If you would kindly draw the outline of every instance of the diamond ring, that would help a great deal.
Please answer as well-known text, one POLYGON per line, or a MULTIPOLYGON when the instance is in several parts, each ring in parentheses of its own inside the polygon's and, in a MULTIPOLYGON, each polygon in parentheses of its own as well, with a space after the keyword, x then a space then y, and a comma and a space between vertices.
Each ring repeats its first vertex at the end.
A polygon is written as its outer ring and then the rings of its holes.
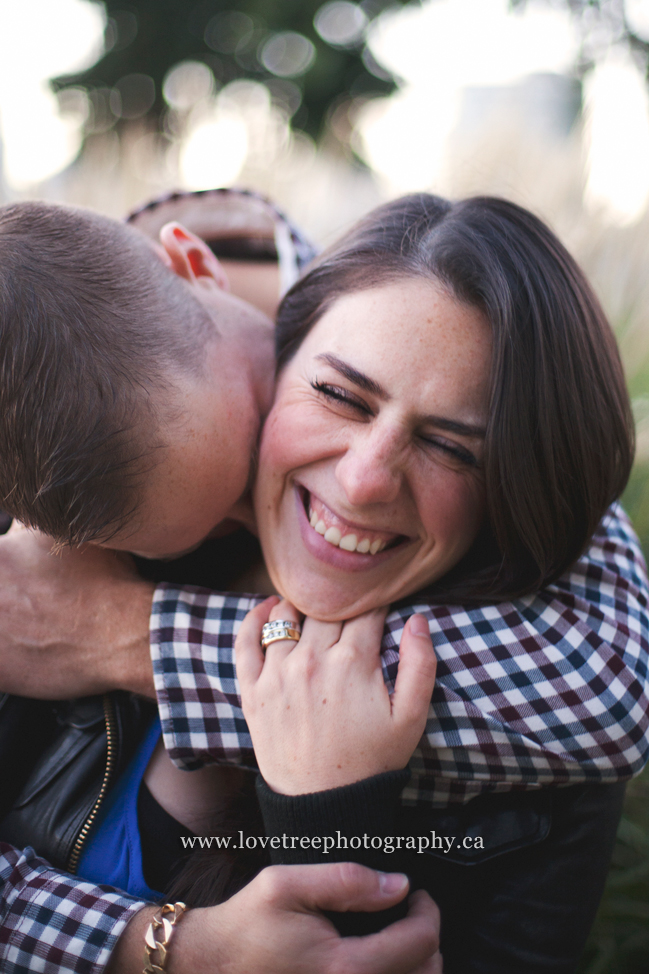
POLYGON ((300 623, 290 620, 277 620, 263 625, 261 636, 261 645, 265 649, 271 644, 277 641, 284 640, 288 640, 299 641, 301 634, 301 627, 300 623))

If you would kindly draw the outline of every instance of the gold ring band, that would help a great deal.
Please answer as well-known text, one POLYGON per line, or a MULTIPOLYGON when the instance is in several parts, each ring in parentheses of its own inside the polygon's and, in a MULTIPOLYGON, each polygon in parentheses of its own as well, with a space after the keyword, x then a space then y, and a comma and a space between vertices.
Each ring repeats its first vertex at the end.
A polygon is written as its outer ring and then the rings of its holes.
POLYGON ((261 644, 264 649, 268 646, 275 642, 285 640, 299 641, 301 634, 301 628, 300 624, 291 620, 278 620, 270 623, 267 623, 262 627, 261 644))

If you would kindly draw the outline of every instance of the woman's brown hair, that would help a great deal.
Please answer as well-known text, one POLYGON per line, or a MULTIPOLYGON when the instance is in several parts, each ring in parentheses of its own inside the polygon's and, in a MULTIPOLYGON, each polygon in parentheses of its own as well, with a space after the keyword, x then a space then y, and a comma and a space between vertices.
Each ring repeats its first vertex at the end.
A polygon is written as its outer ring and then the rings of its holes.
POLYGON ((276 347, 279 370, 291 358, 312 326, 339 296, 405 277, 433 278, 448 288, 457 299, 480 309, 490 322, 493 338, 491 393, 484 466, 488 516, 476 543, 459 565, 424 594, 428 600, 482 605, 530 593, 558 577, 579 557, 607 509, 625 488, 633 458, 633 421, 615 338, 600 304, 579 266, 547 226, 527 210, 500 198, 476 197, 455 203, 424 193, 404 197, 375 210, 318 260, 285 296, 278 313, 276 347))
MULTIPOLYGON (((610 504, 623 492, 633 459, 633 428, 631 411, 615 339, 601 307, 581 270, 552 232, 530 212, 504 200, 481 197, 452 203, 426 193, 402 198, 375 210, 323 256, 284 297, 278 313, 276 346, 279 370, 291 358, 314 324, 339 296, 403 278, 424 277, 440 281, 456 298, 484 311, 494 333, 491 396, 484 463, 488 511, 487 520, 474 546, 460 564, 420 597, 445 604, 489 604, 537 590, 563 573, 578 558, 610 504)), ((173 891, 195 905, 207 905, 231 896, 265 862, 231 861, 209 853, 192 861, 173 891)))

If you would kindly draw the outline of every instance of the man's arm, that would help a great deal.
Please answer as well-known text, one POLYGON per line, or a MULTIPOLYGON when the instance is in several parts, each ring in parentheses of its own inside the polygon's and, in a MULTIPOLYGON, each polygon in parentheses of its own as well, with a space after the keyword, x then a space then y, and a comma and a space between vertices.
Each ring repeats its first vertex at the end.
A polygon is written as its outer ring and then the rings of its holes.
MULTIPOLYGON (((382 654, 385 681, 393 685, 398 663, 397 647, 407 617, 415 611, 427 614, 438 659, 437 682, 424 738, 409 764, 414 776, 403 797, 447 802, 450 792, 455 799, 467 799, 492 783, 549 784, 623 780, 640 771, 647 759, 649 712, 647 578, 637 539, 619 506, 604 521, 585 556, 552 587, 514 602, 477 609, 416 604, 388 616, 382 654)), ((252 745, 241 708, 232 654, 233 637, 255 600, 162 584, 153 601, 151 644, 159 706, 167 749, 178 766, 189 768, 211 761, 255 767, 252 745)))
MULTIPOLYGON (((245 888, 221 906, 190 911, 177 926, 170 952, 169 974, 327 974, 342 970, 355 974, 431 974, 442 971, 439 956, 439 914, 431 898, 421 892, 413 896, 408 916, 381 934, 360 940, 342 940, 319 910, 380 910, 401 900, 408 886, 404 876, 391 877, 349 863, 320 866, 277 867, 265 870, 245 888)), ((141 974, 144 934, 155 910, 154 906, 55 870, 28 849, 21 852, 0 842, 0 968, 4 974, 24 974, 31 971, 47 974, 141 974)))
POLYGON ((138 577, 129 555, 91 546, 81 550, 65 549, 53 555, 51 538, 18 525, 0 539, 0 692, 42 699, 61 699, 104 692, 113 689, 125 689, 154 698, 149 646, 149 621, 154 585, 138 577))
MULTIPOLYGON (((427 614, 439 663, 436 688, 426 733, 412 760, 413 781, 405 793, 406 798, 467 798, 493 783, 541 784, 623 780, 638 772, 646 762, 649 701, 647 579, 637 537, 617 505, 602 523, 586 555, 552 587, 514 602, 478 609, 417 604, 389 615, 383 651, 384 677, 391 685, 398 663, 397 647, 405 618, 415 610, 427 614)), ((97 549, 52 556, 38 535, 16 550, 9 536, 0 540, 0 690, 54 698, 121 688, 152 695, 146 631, 152 587, 126 574, 121 556, 97 549)), ((234 634, 254 600, 216 594, 203 589, 162 585, 156 591, 151 618, 151 648, 165 743, 177 765, 189 768, 213 761, 254 766, 252 746, 242 712, 233 661, 234 634)))
POLYGON ((0 841, 0 968, 4 974, 24 974, 29 971, 40 971, 50 974, 69 972, 76 974, 97 974, 104 969, 129 921, 147 905, 127 895, 94 885, 53 869, 28 848, 21 852, 0 841))

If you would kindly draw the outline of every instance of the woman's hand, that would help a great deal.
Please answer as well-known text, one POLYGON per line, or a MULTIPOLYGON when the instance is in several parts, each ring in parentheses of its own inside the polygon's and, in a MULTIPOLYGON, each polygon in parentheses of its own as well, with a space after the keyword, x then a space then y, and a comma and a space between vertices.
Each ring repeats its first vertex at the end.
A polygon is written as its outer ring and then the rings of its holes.
POLYGON ((299 615, 290 603, 272 598, 257 606, 244 620, 235 645, 237 672, 241 687, 243 710, 250 730, 260 771, 271 789, 282 794, 302 794, 347 785, 379 773, 405 767, 424 730, 436 673, 436 661, 425 617, 414 615, 408 621, 401 640, 399 669, 393 696, 389 695, 383 679, 380 656, 385 610, 375 610, 344 623, 326 623, 306 618, 300 642, 284 640, 270 644, 264 657, 260 641, 263 623, 279 619, 298 621, 299 615))

